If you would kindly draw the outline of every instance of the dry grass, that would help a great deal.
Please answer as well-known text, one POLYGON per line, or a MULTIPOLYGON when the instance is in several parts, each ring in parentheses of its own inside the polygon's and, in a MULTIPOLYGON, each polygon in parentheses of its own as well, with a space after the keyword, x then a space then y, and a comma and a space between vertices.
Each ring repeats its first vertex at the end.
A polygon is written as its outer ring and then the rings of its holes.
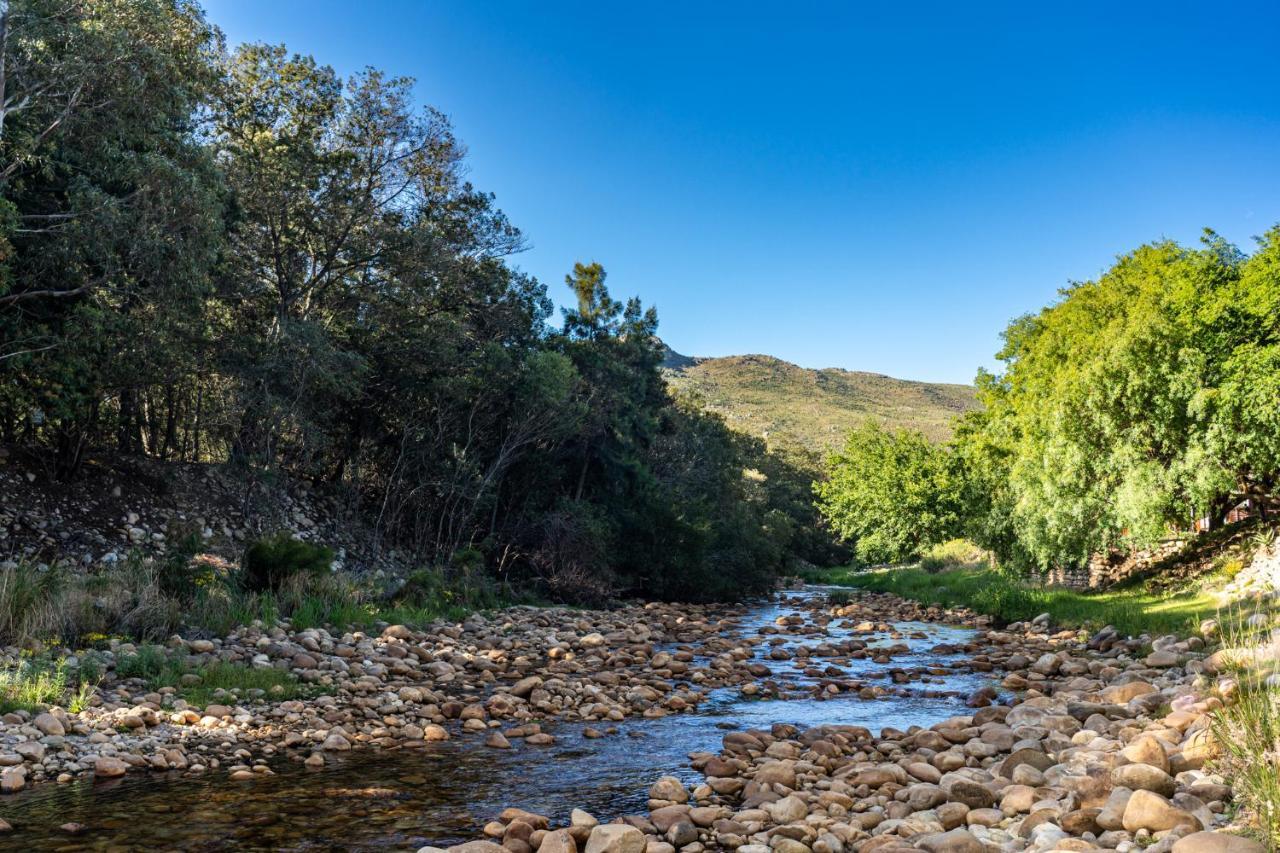
POLYGON ((1262 841, 1272 850, 1280 849, 1280 619, 1273 605, 1259 609, 1236 610, 1223 615, 1223 646, 1221 654, 1229 675, 1219 682, 1227 704, 1213 715, 1210 728, 1220 752, 1214 768, 1231 781, 1237 802, 1262 841))

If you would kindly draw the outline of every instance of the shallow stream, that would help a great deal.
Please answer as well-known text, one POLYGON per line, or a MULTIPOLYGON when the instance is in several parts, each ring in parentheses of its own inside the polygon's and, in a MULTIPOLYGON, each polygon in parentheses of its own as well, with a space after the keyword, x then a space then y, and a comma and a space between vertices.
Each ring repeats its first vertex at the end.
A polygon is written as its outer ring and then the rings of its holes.
MULTIPOLYGON (((538 748, 514 739, 511 751, 486 748, 477 736, 463 736, 421 749, 386 751, 356 750, 314 772, 284 761, 273 775, 238 784, 215 772, 199 777, 135 774, 105 782, 86 781, 37 787, 0 801, 0 815, 15 826, 16 832, 0 839, 0 849, 67 851, 413 850, 428 844, 440 846, 479 837, 480 827, 507 806, 517 806, 565 823, 572 808, 583 808, 602 820, 645 811, 648 786, 661 775, 675 775, 692 784, 702 778, 688 766, 690 751, 718 751, 724 732, 790 722, 802 728, 825 724, 863 725, 872 730, 928 725, 965 711, 964 697, 990 681, 986 675, 957 671, 908 686, 909 695, 866 700, 848 692, 832 698, 751 699, 729 689, 714 692, 696 711, 654 719, 630 718, 617 724, 618 734, 596 740, 582 737, 583 723, 543 725, 558 737, 555 744, 538 748), (85 825, 83 833, 73 836, 58 828, 69 821, 85 825)), ((911 650, 886 665, 858 659, 840 665, 846 676, 887 684, 883 670, 952 664, 956 660, 929 651, 939 644, 964 644, 971 630, 930 623, 896 623, 898 637, 875 635, 878 644, 907 644, 911 650)), ((737 624, 745 636, 797 610, 803 599, 826 592, 813 587, 782 593, 750 610, 737 624)), ((773 670, 772 680, 801 692, 816 681, 802 672, 803 661, 765 660, 769 645, 757 646, 757 657, 773 670)), ((837 619, 824 634, 786 635, 786 646, 813 645, 850 636, 837 619)))

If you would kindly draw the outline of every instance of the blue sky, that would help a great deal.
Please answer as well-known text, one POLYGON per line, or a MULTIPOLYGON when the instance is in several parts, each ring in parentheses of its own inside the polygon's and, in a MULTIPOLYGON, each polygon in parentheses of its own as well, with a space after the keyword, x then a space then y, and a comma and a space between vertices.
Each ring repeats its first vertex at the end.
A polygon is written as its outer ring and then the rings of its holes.
POLYGON ((773 3, 335 2, 328 0, 208 0, 205 9, 233 45, 246 41, 282 42, 347 74, 368 64, 417 79, 418 98, 447 112, 469 150, 471 179, 496 198, 532 246, 513 261, 564 297, 563 276, 577 259, 603 262, 615 297, 638 295, 658 308, 663 338, 685 354, 769 353, 811 367, 839 366, 917 379, 966 382, 992 359, 1007 320, 1045 305, 1067 282, 1095 277, 1122 251, 1165 237, 1190 243, 1207 225, 1243 247, 1280 220, 1280 4, 1272 3, 936 4, 773 3))

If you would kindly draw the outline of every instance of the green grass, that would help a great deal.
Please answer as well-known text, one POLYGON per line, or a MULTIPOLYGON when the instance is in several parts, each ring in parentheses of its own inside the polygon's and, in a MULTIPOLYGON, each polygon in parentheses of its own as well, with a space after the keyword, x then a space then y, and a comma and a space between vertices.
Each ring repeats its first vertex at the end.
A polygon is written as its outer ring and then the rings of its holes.
POLYGON ((1210 730, 1220 752, 1213 760, 1211 769, 1232 780, 1236 803, 1243 809, 1260 840, 1271 850, 1280 849, 1280 764, 1274 759, 1280 752, 1280 681, 1276 678, 1279 666, 1271 633, 1280 615, 1273 606, 1255 611, 1268 617, 1268 623, 1251 627, 1247 622, 1249 607, 1224 617, 1222 630, 1226 667, 1237 679, 1238 688, 1210 718, 1210 730))
POLYGON ((234 663, 218 662, 199 667, 188 667, 181 660, 169 657, 161 647, 145 644, 130 654, 120 655, 115 669, 118 677, 143 679, 150 690, 173 688, 177 695, 200 707, 230 696, 242 701, 254 698, 267 698, 278 701, 315 696, 321 691, 317 686, 303 683, 284 670, 268 667, 252 667, 234 663))
POLYGON ((1047 611, 1056 624, 1095 629, 1110 624, 1125 635, 1180 633, 1193 633, 1202 619, 1214 616, 1219 606, 1212 595, 1197 589, 1174 593, 1152 592, 1140 587, 1089 593, 1058 588, 1032 587, 994 569, 963 569, 932 574, 916 568, 903 568, 861 573, 851 568, 811 571, 804 576, 807 581, 892 593, 927 604, 970 607, 975 611, 995 617, 1000 623, 1029 620, 1047 611))
POLYGON ((0 669, 0 713, 7 713, 19 710, 35 711, 59 703, 67 692, 68 677, 65 665, 61 661, 51 662, 41 660, 24 659, 18 663, 0 669))

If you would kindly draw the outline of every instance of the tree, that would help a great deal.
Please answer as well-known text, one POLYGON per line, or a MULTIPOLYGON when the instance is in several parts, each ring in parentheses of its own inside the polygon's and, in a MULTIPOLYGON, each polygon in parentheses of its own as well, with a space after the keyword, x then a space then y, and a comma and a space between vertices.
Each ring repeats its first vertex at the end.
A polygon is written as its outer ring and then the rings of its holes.
POLYGON ((112 0, 53 4, 23 0, 7 7, 4 70, 3 190, 8 244, 0 286, 0 363, 14 378, 0 398, 6 436, 50 437, 58 447, 58 467, 65 476, 75 472, 94 432, 105 426, 129 453, 148 443, 155 452, 168 452, 175 441, 177 394, 200 339, 212 265, 220 250, 221 199, 214 163, 196 137, 194 120, 217 78, 213 58, 219 40, 194 6, 175 0, 112 0))
POLYGON ((816 486, 819 508, 838 534, 852 543, 859 559, 865 562, 902 562, 918 556, 927 547, 955 537, 959 520, 959 492, 946 449, 930 443, 921 433, 909 430, 889 431, 871 419, 849 433, 844 448, 829 458, 827 479, 816 486))

